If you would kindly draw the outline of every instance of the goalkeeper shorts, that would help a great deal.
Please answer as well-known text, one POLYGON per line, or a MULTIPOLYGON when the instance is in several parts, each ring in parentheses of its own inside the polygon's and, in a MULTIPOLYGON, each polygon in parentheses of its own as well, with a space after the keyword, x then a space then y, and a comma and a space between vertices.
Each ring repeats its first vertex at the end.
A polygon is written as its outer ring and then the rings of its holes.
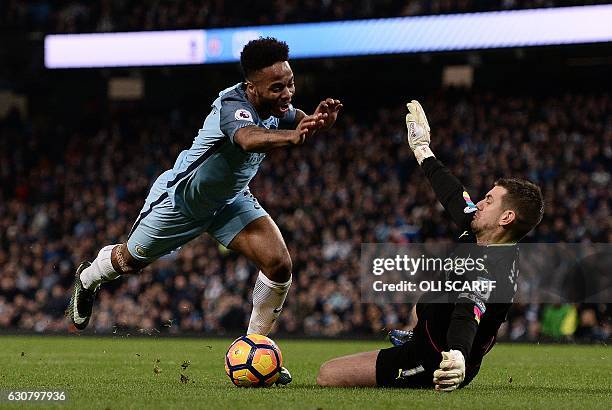
POLYGON ((433 388, 433 373, 439 366, 441 359, 441 354, 426 340, 421 336, 416 333, 414 338, 402 345, 380 350, 376 362, 376 375, 377 385, 381 387, 424 388, 433 388))

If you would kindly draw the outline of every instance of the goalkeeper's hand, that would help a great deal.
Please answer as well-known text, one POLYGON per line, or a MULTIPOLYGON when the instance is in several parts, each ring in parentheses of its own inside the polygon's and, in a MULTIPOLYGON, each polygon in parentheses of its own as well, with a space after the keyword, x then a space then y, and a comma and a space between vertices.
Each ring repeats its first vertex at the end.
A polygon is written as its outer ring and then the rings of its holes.
POLYGON ((420 165, 426 157, 434 156, 433 153, 429 147, 430 141, 430 127, 427 118, 423 109, 418 101, 412 100, 407 106, 409 112, 406 116, 406 124, 408 133, 407 137, 409 145, 416 157, 420 165))
POLYGON ((465 360, 463 354, 457 350, 451 350, 447 352, 442 352, 442 360, 440 364, 440 368, 434 372, 434 376, 433 381, 435 385, 435 390, 449 392, 458 388, 465 378, 465 360))

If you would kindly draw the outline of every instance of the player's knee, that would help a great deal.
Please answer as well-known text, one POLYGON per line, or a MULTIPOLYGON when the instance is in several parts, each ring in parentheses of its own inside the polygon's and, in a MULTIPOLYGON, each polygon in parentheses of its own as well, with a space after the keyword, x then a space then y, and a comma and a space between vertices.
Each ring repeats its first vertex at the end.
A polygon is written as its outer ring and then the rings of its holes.
POLYGON ((334 386, 335 382, 332 371, 333 365, 332 361, 327 361, 321 365, 318 373, 316 381, 319 386, 326 387, 334 386))
POLYGON ((291 276, 292 268, 292 262, 288 252, 282 252, 272 257, 266 262, 265 266, 262 266, 262 270, 267 277, 271 280, 277 282, 284 282, 288 281, 291 276))

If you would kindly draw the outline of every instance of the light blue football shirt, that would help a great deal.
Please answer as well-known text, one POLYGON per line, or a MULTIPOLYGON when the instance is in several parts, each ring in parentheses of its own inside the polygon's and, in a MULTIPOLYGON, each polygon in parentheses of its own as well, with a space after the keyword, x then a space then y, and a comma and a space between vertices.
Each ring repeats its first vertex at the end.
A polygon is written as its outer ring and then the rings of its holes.
POLYGON ((257 172, 265 154, 246 152, 234 142, 234 135, 239 128, 250 126, 257 126, 269 129, 294 129, 296 110, 292 105, 283 118, 271 117, 262 120, 246 96, 244 83, 239 83, 222 91, 212 105, 212 109, 189 149, 181 152, 167 178, 166 189, 174 205, 187 215, 198 217, 207 217, 233 201, 237 195, 244 191, 257 172))

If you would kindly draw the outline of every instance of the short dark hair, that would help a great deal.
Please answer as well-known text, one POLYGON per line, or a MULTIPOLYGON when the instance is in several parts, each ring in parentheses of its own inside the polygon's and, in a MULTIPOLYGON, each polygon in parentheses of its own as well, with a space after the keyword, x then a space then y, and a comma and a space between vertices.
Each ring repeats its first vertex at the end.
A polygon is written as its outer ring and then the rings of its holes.
POLYGON ((288 45, 284 42, 271 37, 261 37, 247 43, 241 52, 240 61, 241 66, 244 76, 248 79, 250 75, 259 70, 279 62, 288 61, 289 49, 288 45))
POLYGON ((539 187, 535 184, 527 180, 514 178, 501 178, 495 182, 495 185, 505 188, 507 192, 502 199, 502 205, 514 211, 516 215, 516 219, 512 226, 513 238, 518 241, 541 222, 544 212, 544 202, 542 193, 539 187))

